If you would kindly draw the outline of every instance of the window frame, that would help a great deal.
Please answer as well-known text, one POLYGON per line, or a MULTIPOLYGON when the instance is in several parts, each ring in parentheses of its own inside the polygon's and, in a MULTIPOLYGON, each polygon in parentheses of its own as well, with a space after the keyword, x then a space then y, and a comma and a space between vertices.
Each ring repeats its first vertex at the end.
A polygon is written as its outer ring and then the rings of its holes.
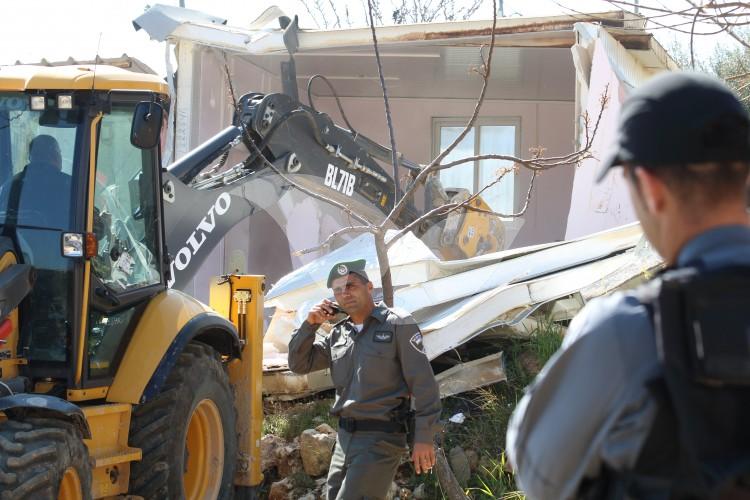
MULTIPOLYGON (((479 156, 481 149, 481 134, 478 129, 483 126, 511 126, 515 127, 515 140, 513 156, 519 156, 521 141, 522 121, 520 116, 488 116, 484 117, 477 117, 473 125, 474 141, 474 156, 479 156)), ((432 158, 435 158, 441 151, 440 147, 441 127, 465 127, 469 120, 469 117, 432 117, 432 158)), ((519 179, 518 172, 513 172, 513 199, 512 203, 513 213, 519 209, 519 179)), ((472 194, 477 192, 484 186, 479 186, 480 172, 480 161, 473 161, 473 187, 472 194)))

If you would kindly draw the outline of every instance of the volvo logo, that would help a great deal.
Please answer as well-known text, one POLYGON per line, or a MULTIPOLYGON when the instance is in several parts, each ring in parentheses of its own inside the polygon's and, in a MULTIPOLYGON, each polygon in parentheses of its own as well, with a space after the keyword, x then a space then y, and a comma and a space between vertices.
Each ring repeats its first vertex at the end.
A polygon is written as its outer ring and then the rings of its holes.
POLYGON ((170 289, 176 282, 175 271, 183 271, 189 266, 192 259, 203 245, 207 239, 207 235, 211 234, 216 227, 216 215, 221 216, 227 213, 231 204, 231 196, 227 193, 222 193, 217 198, 213 205, 209 206, 206 216, 204 216, 186 241, 184 246, 177 251, 170 265, 170 278, 167 285, 170 289))

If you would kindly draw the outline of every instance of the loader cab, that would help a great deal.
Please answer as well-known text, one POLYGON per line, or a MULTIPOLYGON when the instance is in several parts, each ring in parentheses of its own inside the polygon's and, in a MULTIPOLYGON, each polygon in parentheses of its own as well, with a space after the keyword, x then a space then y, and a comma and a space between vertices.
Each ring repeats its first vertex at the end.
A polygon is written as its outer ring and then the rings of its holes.
MULTIPOLYGON (((0 346, 0 363, 9 358, 20 358, 18 371, 51 392, 67 391, 68 398, 77 391, 109 385, 125 349, 128 338, 148 299, 165 289, 165 254, 161 213, 159 136, 166 91, 156 78, 144 79, 107 75, 105 69, 93 79, 43 68, 29 67, 14 71, 28 74, 26 81, 6 77, 0 70, 0 237, 11 245, 19 262, 34 266, 36 277, 34 287, 24 302, 15 334, 0 346)), ((84 77, 90 76, 91 69, 77 68, 84 77)))

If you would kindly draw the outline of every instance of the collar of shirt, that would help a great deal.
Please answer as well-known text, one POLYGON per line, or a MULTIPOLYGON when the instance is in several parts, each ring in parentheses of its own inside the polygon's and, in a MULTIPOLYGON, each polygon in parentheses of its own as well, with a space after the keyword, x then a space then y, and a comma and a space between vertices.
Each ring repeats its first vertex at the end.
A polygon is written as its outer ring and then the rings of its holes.
MULTIPOLYGON (((374 307, 370 315, 365 320, 363 326, 363 332, 369 327, 369 318, 373 318, 377 321, 382 324, 386 320, 388 311, 387 307, 381 303, 377 303, 374 307)), ((348 324, 352 326, 352 329, 356 335, 356 330, 350 316, 347 316, 343 322, 348 324)))
POLYGON ((748 250, 750 246, 750 227, 742 225, 727 225, 708 230, 693 238, 684 245, 678 256, 677 267, 683 267, 696 266, 710 269, 733 264, 750 265, 750 257, 748 250))

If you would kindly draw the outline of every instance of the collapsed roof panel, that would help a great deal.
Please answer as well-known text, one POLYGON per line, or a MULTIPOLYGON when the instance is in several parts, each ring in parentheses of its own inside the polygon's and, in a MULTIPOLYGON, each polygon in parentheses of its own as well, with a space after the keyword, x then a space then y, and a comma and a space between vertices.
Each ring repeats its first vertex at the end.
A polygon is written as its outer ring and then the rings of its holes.
MULTIPOLYGON (((661 262, 657 254, 646 244, 638 225, 631 225, 554 246, 542 246, 528 253, 516 252, 502 261, 497 253, 466 260, 447 270, 454 263, 429 260, 429 265, 440 270, 442 277, 395 290, 395 301, 413 314, 424 334, 424 346, 429 358, 433 359, 468 342, 487 331, 506 326, 517 334, 523 330, 513 328, 535 313, 542 305, 562 301, 558 319, 569 319, 587 301, 643 279, 646 274, 659 266, 661 262), (434 290, 452 291, 450 297, 425 296, 411 302, 403 302, 404 291, 429 288, 434 282, 440 283, 434 290), (479 266, 471 267, 466 264, 476 259, 481 261, 479 266)), ((295 304, 295 309, 277 308, 264 340, 265 344, 264 361, 268 383, 264 389, 269 395, 278 390, 288 399, 331 387, 325 371, 313 376, 296 376, 288 372, 277 373, 285 368, 286 347, 292 332, 301 322, 308 307, 330 293, 321 284, 313 284, 312 274, 306 273, 309 293, 315 286, 317 295, 307 302, 294 298, 295 290, 288 288, 286 293, 274 295, 273 304, 295 304)), ((316 265, 322 269, 330 269, 337 257, 329 260, 326 255, 316 265)), ((462 386, 466 385, 466 377, 458 375, 462 386)), ((468 383, 468 388, 479 387, 468 383)))

